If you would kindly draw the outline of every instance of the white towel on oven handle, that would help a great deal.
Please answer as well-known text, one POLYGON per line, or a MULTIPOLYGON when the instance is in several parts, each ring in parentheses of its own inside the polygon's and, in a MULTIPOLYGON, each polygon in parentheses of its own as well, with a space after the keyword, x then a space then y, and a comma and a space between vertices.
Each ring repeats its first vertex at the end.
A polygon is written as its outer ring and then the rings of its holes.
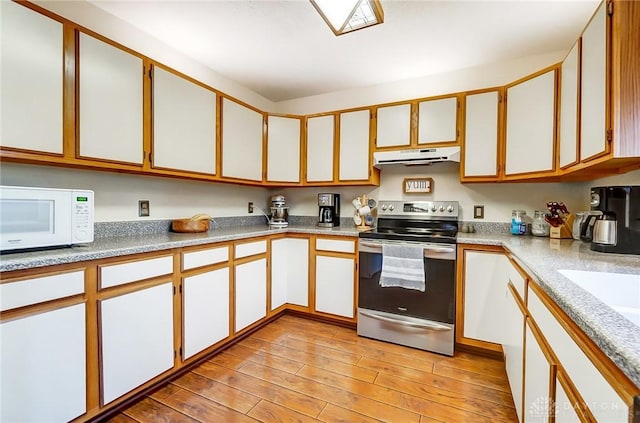
POLYGON ((379 283, 381 287, 399 287, 408 289, 412 289, 424 292, 426 288, 425 273, 425 268, 423 260, 423 250, 422 246, 404 245, 382 244, 382 268, 379 283))

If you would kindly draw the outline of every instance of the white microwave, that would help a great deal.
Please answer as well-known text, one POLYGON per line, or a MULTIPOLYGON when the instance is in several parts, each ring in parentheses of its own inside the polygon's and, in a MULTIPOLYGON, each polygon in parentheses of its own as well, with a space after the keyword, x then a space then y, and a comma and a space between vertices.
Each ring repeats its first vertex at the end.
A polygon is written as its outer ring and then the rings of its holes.
POLYGON ((88 243, 94 241, 94 192, 87 190, 62 189, 4 186, 0 186, 0 248, 1 252, 29 249, 34 249, 88 243))

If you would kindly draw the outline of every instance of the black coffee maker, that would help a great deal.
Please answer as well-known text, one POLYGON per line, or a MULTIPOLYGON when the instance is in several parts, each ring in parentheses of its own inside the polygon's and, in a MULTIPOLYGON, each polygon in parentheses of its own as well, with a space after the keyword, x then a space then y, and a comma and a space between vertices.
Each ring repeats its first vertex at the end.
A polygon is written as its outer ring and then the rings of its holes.
POLYGON ((640 186, 608 186, 606 187, 595 187, 591 189, 591 209, 601 211, 602 215, 597 218, 593 227, 591 250, 595 251, 626 254, 640 254, 640 186))
POLYGON ((335 227, 340 225, 340 195, 333 193, 318 193, 319 219, 317 226, 322 227, 335 227))

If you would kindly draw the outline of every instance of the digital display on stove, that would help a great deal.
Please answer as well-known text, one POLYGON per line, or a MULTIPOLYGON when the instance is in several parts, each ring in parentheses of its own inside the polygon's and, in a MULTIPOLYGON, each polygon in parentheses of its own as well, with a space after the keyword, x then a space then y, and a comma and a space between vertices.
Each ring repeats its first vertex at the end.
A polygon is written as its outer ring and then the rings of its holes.
POLYGON ((404 203, 403 207, 403 211, 406 212, 429 212, 428 208, 420 207, 417 206, 413 203, 404 203))

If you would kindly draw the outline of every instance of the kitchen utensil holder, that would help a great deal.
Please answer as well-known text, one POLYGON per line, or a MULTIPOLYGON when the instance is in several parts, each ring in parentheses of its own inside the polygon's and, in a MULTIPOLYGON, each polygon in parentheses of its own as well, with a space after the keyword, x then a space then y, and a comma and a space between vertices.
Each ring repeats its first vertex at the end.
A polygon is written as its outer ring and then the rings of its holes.
MULTIPOLYGON (((371 229, 371 226, 366 224, 365 221, 365 216, 361 216, 361 223, 358 225, 356 225, 356 229, 360 231, 363 231, 371 229)), ((363 195, 359 197, 362 205, 367 205, 368 203, 368 199, 365 193, 363 195)), ((356 209, 356 213, 358 213, 357 211, 356 209)))
POLYGON ((575 217, 572 213, 563 216, 563 224, 559 226, 550 228, 550 235, 549 233, 550 238, 559 239, 573 239, 573 233, 572 228, 575 217))

